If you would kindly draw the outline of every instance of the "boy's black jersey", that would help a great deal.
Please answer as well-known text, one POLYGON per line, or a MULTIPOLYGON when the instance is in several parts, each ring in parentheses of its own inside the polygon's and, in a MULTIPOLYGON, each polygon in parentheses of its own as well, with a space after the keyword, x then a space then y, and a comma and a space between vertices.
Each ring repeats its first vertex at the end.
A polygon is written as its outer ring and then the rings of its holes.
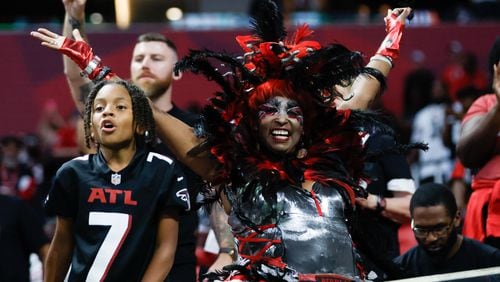
POLYGON ((69 281, 139 281, 147 268, 154 251, 159 218, 166 214, 182 212, 191 209, 185 178, 173 159, 157 153, 139 149, 129 165, 117 173, 110 170, 101 154, 93 154, 79 157, 65 163, 58 171, 46 202, 47 213, 74 219, 75 242, 69 281))

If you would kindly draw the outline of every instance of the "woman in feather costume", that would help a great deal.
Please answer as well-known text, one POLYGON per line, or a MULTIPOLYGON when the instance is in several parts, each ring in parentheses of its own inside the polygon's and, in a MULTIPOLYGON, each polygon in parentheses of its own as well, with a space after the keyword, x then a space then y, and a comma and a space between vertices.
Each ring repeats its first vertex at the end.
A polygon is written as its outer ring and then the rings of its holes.
POLYGON ((386 21, 388 34, 381 47, 365 67, 360 52, 352 52, 340 44, 334 44, 323 47, 316 41, 306 40, 313 34, 307 25, 300 27, 290 39, 286 38, 281 16, 271 1, 252 18, 253 34, 235 38, 245 53, 238 57, 208 50, 193 51, 176 65, 176 70, 200 73, 221 86, 221 90, 210 101, 203 111, 204 123, 193 130, 184 126, 170 116, 157 112, 156 119, 162 139, 176 152, 181 160, 218 188, 206 197, 222 201, 229 216, 229 221, 237 243, 238 260, 221 272, 207 274, 207 280, 242 281, 324 281, 383 280, 397 271, 388 262, 372 259, 363 254, 362 238, 367 235, 356 223, 357 212, 354 198, 367 195, 358 183, 363 177, 363 162, 367 156, 362 144, 360 131, 382 130, 390 132, 390 128, 379 122, 376 114, 350 109, 365 109, 384 87, 385 79, 397 55, 404 21, 410 12, 408 8, 389 11, 386 21))

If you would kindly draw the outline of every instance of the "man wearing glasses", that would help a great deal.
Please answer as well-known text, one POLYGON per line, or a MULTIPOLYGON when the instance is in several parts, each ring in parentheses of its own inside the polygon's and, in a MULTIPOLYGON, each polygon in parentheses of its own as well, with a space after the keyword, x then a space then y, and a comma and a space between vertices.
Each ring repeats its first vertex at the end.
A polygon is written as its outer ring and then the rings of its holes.
POLYGON ((419 187, 414 194, 410 202, 410 212, 412 220, 412 228, 418 245, 393 260, 406 272, 409 277, 438 274, 500 266, 500 250, 472 239, 462 236, 457 229, 460 225, 460 214, 453 194, 445 185, 433 183, 428 183, 419 187))

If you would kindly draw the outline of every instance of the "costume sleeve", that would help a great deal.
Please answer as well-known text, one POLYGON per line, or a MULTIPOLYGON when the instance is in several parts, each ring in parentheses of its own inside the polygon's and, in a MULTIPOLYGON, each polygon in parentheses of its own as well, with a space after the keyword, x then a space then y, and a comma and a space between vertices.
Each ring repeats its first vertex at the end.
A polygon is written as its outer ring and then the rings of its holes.
POLYGON ((57 172, 50 190, 45 202, 45 208, 48 215, 55 216, 55 215, 65 217, 75 218, 76 216, 78 206, 77 197, 78 178, 76 174, 69 165, 64 164, 57 172))

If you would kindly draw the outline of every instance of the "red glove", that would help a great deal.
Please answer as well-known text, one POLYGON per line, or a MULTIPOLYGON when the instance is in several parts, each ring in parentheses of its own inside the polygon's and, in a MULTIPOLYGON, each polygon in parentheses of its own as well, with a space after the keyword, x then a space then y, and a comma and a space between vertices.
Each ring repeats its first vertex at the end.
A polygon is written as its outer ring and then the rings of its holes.
POLYGON ((99 81, 103 79, 110 79, 114 74, 109 67, 105 67, 101 62, 100 58, 94 54, 92 48, 84 41, 76 41, 66 37, 60 49, 59 48, 60 52, 67 56, 77 64, 82 70, 81 75, 86 76, 90 79, 99 81))
POLYGON ((401 23, 396 14, 392 13, 384 18, 386 25, 386 30, 387 34, 378 50, 377 50, 376 54, 384 56, 394 60, 398 57, 399 53, 399 46, 404 28, 404 24, 401 23))

